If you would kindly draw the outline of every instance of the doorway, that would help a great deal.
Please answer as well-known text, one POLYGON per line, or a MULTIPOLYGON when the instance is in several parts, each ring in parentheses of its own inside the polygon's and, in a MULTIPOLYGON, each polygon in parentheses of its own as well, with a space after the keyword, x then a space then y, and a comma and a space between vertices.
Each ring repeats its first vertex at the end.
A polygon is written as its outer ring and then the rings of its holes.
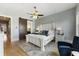
POLYGON ((26 36, 24 36, 31 33, 31 31, 32 21, 21 17, 19 17, 19 40, 26 40, 26 36))
POLYGON ((32 29, 32 21, 31 20, 27 20, 27 34, 30 34, 32 29))
POLYGON ((11 33, 10 35, 11 31, 10 22, 10 18, 9 17, 1 16, 0 17, 0 29, 2 33, 3 31, 4 35, 4 42, 8 42, 6 41, 11 42, 11 33))
POLYGON ((19 18, 19 39, 22 40, 26 40, 25 34, 26 36, 27 33, 27 19, 20 17, 19 18))

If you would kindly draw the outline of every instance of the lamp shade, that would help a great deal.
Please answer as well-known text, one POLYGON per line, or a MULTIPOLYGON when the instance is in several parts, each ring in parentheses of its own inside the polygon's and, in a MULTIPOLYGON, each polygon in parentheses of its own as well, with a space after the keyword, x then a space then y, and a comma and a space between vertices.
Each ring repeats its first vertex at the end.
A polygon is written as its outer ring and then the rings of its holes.
POLYGON ((63 29, 59 27, 56 29, 61 31, 63 29))
POLYGON ((61 27, 59 27, 56 29, 58 34, 63 34, 64 31, 63 30, 61 27))

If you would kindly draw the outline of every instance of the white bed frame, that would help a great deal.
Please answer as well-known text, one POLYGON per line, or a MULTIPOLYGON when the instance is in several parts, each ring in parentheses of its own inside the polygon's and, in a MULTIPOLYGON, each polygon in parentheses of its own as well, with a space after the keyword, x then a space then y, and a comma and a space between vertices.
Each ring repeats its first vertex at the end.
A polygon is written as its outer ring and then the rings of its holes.
MULTIPOLYGON (((54 39, 54 34, 46 36, 44 35, 39 35, 33 34, 30 34, 26 35, 26 42, 29 42, 34 44, 42 48, 41 49, 42 51, 46 51, 45 50, 44 46, 48 44, 48 43, 54 39)), ((38 26, 37 28, 39 28, 41 30, 50 30, 54 29, 54 23, 50 23, 52 24, 43 24, 38 26)))
POLYGON ((34 44, 42 48, 40 49, 43 51, 45 51, 45 47, 43 47, 49 43, 49 42, 53 40, 54 36, 54 35, 47 36, 41 35, 32 34, 28 34, 27 36, 26 34, 26 42, 28 43, 29 42, 34 44))

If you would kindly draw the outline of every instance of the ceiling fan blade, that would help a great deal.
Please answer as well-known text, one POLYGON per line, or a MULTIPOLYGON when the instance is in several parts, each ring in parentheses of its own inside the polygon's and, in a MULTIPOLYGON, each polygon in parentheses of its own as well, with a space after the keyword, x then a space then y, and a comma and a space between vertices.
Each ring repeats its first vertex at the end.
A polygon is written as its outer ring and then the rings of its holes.
POLYGON ((31 16, 29 17, 32 18, 38 18, 36 19, 41 18, 38 16, 44 16, 44 15, 39 13, 35 5, 34 7, 34 11, 31 13, 26 13, 31 16))
POLYGON ((42 14, 38 14, 38 16, 45 16, 42 14))

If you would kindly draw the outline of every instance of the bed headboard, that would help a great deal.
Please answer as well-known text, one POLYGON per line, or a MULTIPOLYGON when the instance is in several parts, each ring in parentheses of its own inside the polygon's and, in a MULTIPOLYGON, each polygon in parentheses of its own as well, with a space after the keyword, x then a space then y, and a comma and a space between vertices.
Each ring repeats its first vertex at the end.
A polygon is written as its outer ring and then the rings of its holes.
POLYGON ((51 24, 42 24, 36 27, 38 28, 35 29, 40 30, 53 30, 55 28, 55 24, 53 23, 49 23, 51 24))

